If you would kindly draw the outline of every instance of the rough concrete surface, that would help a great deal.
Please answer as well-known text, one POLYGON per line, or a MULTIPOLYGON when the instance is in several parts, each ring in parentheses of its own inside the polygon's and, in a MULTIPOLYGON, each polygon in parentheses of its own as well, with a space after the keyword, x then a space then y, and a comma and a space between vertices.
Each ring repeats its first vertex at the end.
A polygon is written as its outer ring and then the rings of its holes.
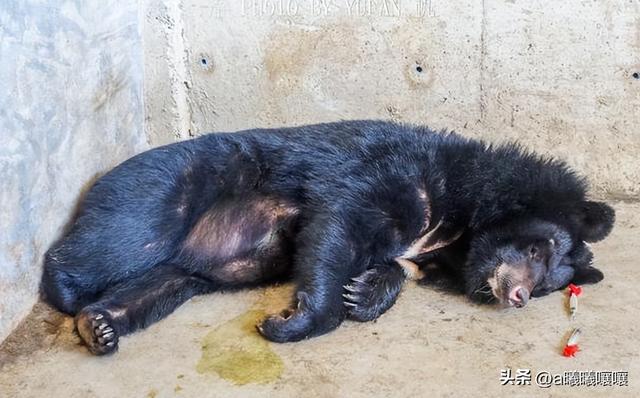
POLYGON ((375 323, 346 323, 335 332, 303 342, 283 345, 268 343, 256 350, 255 330, 239 321, 256 309, 273 312, 283 308, 290 294, 289 286, 196 297, 180 308, 168 318, 143 331, 122 339, 120 351, 111 357, 93 357, 77 342, 70 319, 39 305, 36 311, 0 349, 0 361, 6 365, 0 370, 0 392, 6 397, 251 397, 256 396, 297 397, 452 396, 502 396, 521 397, 538 396, 597 397, 640 396, 640 361, 637 344, 640 327, 637 251, 640 241, 640 204, 618 204, 618 221, 612 235, 604 242, 595 245, 596 263, 605 271, 605 280, 597 285, 585 286, 576 321, 568 319, 566 294, 558 292, 533 301, 524 309, 499 310, 493 307, 472 305, 463 298, 408 284, 396 305, 375 323), (501 386, 500 369, 523 369, 561 373, 568 370, 628 371, 629 387, 573 387, 501 386), (232 377, 224 368, 203 365, 203 358, 215 337, 226 337, 219 350, 231 360, 239 353, 244 355, 244 362, 258 361, 273 366, 273 352, 282 364, 281 372, 271 366, 269 375, 254 369, 244 379, 232 377), (560 355, 562 346, 573 327, 583 328, 582 349, 573 360, 560 355), (246 380, 261 380, 264 384, 251 383, 246 380))
POLYGON ((537 151, 559 156, 593 179, 597 195, 622 198, 639 197, 640 111, 640 70, 640 4, 636 1, 586 1, 580 0, 531 2, 511 0, 455 1, 427 0, 146 0, 144 7, 146 129, 152 143, 159 144, 207 132, 358 118, 386 118, 421 123, 495 141, 516 139, 537 151))
POLYGON ((118 0, 95 2, 48 0, 2 0, 0 6, 0 214, 0 342, 30 310, 36 300, 43 254, 69 220, 79 196, 97 174, 103 173, 118 163, 147 147, 142 125, 142 94, 143 74, 141 40, 137 5, 133 2, 118 0))

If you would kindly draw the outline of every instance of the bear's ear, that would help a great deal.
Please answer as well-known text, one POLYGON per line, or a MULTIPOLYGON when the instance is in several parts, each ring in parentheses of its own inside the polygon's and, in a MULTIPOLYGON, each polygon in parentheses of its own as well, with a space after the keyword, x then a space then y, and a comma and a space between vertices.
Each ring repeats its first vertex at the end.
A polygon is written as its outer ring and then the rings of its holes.
POLYGON ((542 239, 538 239, 533 243, 529 245, 527 249, 530 261, 543 263, 547 266, 550 259, 553 254, 553 247, 554 243, 553 240, 542 239))
POLYGON ((580 229, 581 239, 588 242, 596 242, 605 238, 612 230, 615 219, 615 212, 613 208, 603 202, 587 201, 583 201, 579 206, 576 216, 580 229))
POLYGON ((572 279, 572 283, 579 285, 586 284, 594 284, 600 282, 604 277, 603 273, 595 267, 589 266, 584 267, 579 267, 575 268, 575 273, 572 279))

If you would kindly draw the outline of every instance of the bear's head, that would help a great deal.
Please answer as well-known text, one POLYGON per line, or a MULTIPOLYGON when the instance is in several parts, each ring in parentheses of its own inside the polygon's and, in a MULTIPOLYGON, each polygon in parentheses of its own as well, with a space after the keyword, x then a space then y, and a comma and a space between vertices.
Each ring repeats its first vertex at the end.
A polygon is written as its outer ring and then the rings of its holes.
POLYGON ((584 201, 575 206, 567 206, 556 212, 547 212, 543 218, 537 217, 521 216, 500 224, 491 226, 475 234, 472 238, 467 262, 464 267, 465 289, 468 296, 474 301, 487 302, 497 301, 506 306, 522 307, 528 303, 530 297, 540 296, 565 287, 569 282, 582 283, 596 283, 603 279, 602 273, 590 265, 592 257, 586 242, 594 242, 604 239, 611 231, 615 217, 614 209, 604 203, 589 201, 584 201))

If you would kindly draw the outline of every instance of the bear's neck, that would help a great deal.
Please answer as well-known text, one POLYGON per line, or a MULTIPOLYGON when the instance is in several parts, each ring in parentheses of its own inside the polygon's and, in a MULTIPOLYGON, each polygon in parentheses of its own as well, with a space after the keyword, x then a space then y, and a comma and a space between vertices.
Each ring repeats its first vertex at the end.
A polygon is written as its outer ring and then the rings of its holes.
POLYGON ((435 213, 440 213, 445 222, 475 230, 502 223, 516 216, 526 215, 533 217, 551 213, 556 208, 560 211, 568 205, 584 199, 586 188, 584 181, 576 176, 561 162, 525 153, 517 146, 505 146, 494 148, 488 148, 483 145, 474 144, 466 151, 443 149, 438 156, 442 157, 438 163, 443 164, 443 187, 441 191, 432 193, 440 197, 433 201, 435 213))

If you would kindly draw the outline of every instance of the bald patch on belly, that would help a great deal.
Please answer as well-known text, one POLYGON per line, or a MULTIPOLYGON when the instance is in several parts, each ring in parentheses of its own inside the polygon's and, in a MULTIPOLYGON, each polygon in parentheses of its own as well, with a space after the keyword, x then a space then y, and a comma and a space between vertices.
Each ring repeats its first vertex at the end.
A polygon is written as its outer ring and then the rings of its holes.
POLYGON ((222 260, 232 258, 255 247, 269 237, 277 227, 298 214, 297 208, 277 200, 269 198, 256 198, 258 199, 230 201, 217 205, 208 210, 196 223, 184 241, 183 248, 199 257, 216 258, 222 260))
POLYGON ((259 263, 250 259, 238 259, 225 263, 216 270, 215 275, 217 278, 223 282, 253 282, 261 280, 263 274, 259 263))
POLYGON ((261 231, 255 231, 256 227, 262 226, 260 222, 249 232, 249 226, 245 216, 236 209, 230 209, 215 209, 207 213, 202 217, 198 221, 185 240, 184 247, 207 256, 214 256, 224 258, 229 257, 240 250, 246 235, 251 235, 261 231))

